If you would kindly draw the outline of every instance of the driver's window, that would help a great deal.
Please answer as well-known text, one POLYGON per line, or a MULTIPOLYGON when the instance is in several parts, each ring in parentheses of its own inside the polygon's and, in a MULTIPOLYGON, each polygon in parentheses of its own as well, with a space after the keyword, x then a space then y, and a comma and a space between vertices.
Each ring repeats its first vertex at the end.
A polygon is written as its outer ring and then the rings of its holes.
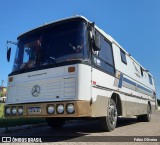
POLYGON ((36 59, 38 56, 37 57, 38 53, 37 53, 40 48, 40 44, 39 40, 34 40, 36 41, 33 41, 25 45, 24 46, 23 62, 21 66, 21 68, 25 69, 30 68, 31 68, 35 67, 36 63, 36 59))
POLYGON ((30 48, 29 48, 25 46, 24 51, 23 59, 23 63, 26 63, 30 60, 29 59, 30 48))

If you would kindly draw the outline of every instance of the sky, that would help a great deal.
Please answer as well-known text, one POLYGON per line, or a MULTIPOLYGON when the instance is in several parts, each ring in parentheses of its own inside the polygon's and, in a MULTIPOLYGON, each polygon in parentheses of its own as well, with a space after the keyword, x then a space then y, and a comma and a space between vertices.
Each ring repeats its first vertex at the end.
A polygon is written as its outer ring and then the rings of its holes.
POLYGON ((1 0, 0 7, 0 73, 0 86, 3 79, 4 81, 4 86, 7 86, 7 80, 8 74, 12 71, 12 67, 15 54, 16 46, 12 45, 7 45, 12 47, 11 61, 8 64, 6 57, 6 53, 7 49, 6 42, 8 40, 17 41, 17 36, 27 31, 42 25, 47 22, 51 22, 60 19, 76 15, 82 15, 91 21, 94 21, 98 27, 102 29, 111 36, 127 51, 144 67, 149 70, 154 77, 156 86, 157 95, 160 100, 160 44, 159 46, 160 38, 160 0, 78 0, 28 0, 24 1, 18 0, 1 0))

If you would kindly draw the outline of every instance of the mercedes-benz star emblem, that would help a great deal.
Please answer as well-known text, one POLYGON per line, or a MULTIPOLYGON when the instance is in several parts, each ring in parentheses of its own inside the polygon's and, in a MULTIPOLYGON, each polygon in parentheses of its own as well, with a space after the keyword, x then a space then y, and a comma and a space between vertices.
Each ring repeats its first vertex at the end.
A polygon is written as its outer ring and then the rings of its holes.
POLYGON ((40 93, 40 87, 38 85, 34 85, 32 89, 32 93, 31 91, 32 95, 32 96, 37 97, 40 93))

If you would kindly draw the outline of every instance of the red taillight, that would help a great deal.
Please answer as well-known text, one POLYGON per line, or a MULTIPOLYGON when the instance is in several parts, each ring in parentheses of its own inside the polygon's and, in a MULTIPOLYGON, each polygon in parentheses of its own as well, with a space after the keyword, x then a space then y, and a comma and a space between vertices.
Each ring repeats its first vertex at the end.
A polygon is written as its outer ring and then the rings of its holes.
POLYGON ((92 84, 95 85, 96 85, 96 81, 92 81, 92 84))

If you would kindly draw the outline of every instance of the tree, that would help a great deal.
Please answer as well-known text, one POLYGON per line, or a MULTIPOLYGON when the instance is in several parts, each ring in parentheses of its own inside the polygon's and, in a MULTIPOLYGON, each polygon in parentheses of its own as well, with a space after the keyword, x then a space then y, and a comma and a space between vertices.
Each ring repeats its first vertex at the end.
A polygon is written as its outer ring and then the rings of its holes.
POLYGON ((3 93, 2 91, 0 94, 0 97, 4 97, 5 95, 4 91, 3 93))
POLYGON ((2 97, 6 96, 6 88, 4 87, 2 88, 0 88, 0 97, 2 97))

